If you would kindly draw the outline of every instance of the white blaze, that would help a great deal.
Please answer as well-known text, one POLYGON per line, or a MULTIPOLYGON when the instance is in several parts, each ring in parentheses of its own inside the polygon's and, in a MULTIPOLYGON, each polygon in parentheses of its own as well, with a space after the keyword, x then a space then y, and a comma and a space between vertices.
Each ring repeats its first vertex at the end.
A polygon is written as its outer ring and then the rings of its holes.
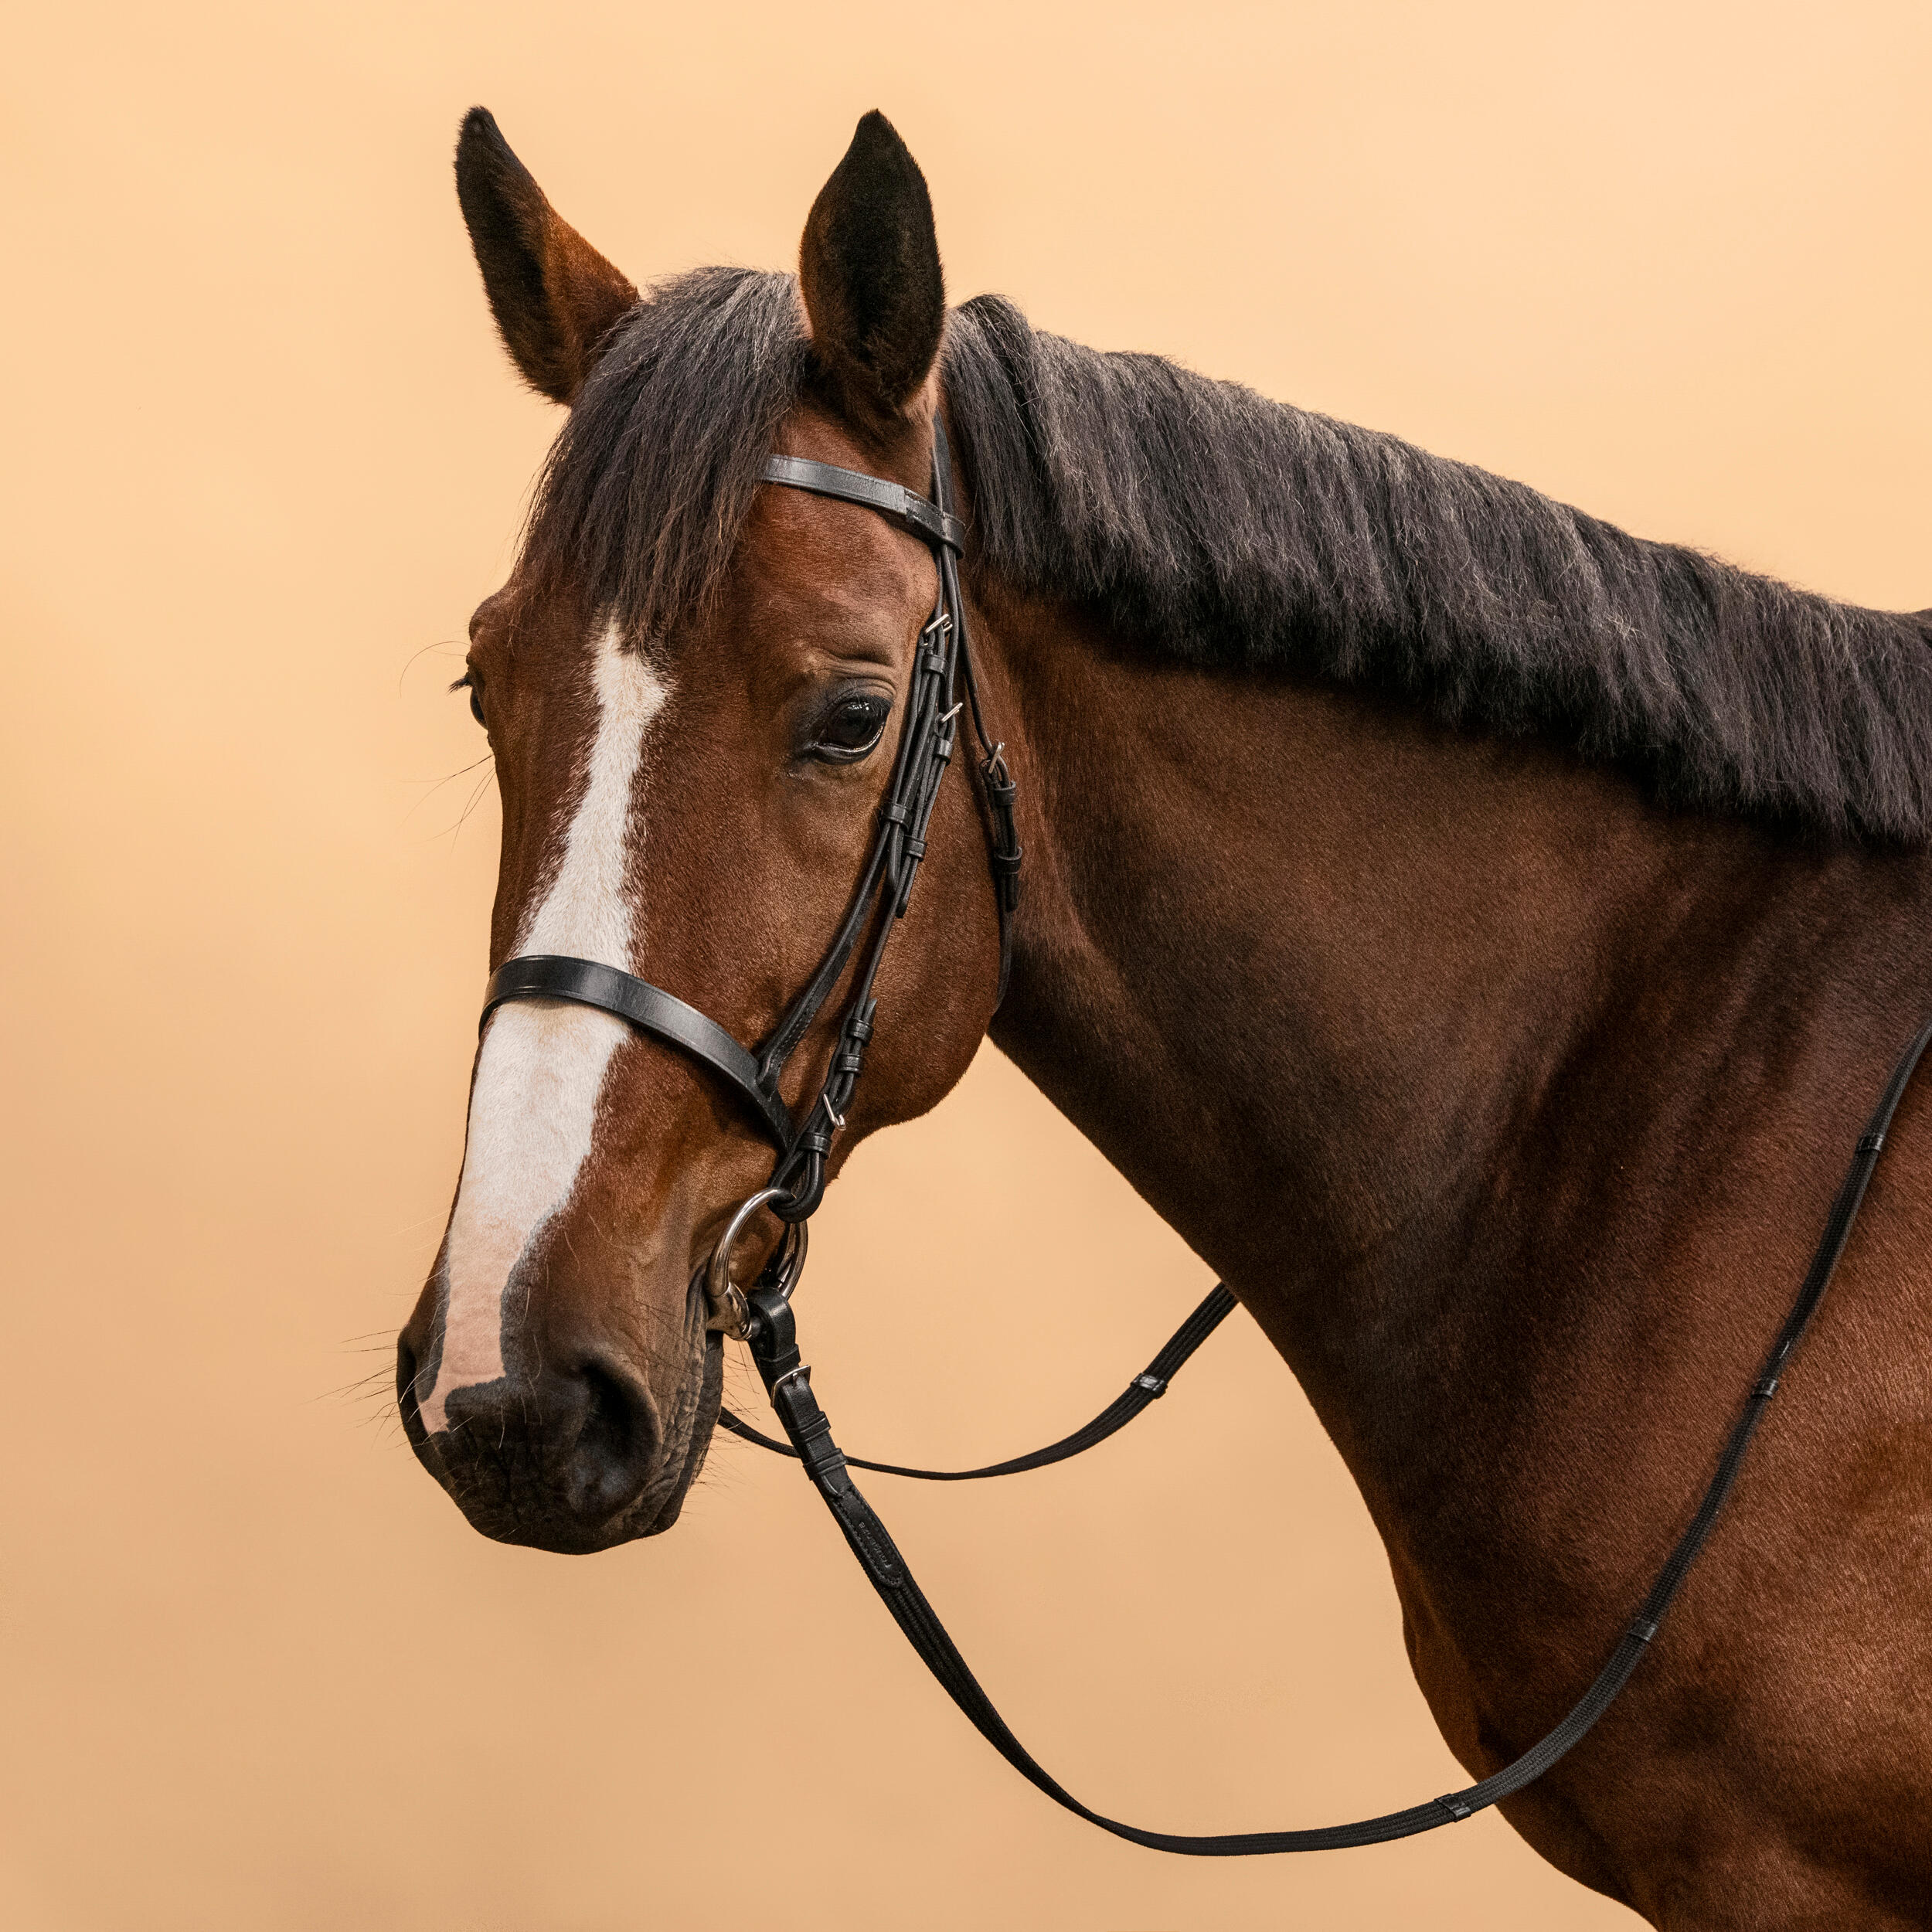
MULTIPOLYGON (((480 1051, 471 1099, 464 1164, 447 1240, 447 1299, 437 1382, 420 1406, 424 1428, 432 1435, 447 1426, 446 1401, 455 1390, 502 1376, 503 1292, 519 1259, 547 1219, 566 1202, 591 1146, 598 1097, 608 1062, 628 1029, 612 1015, 563 1004, 512 1002, 492 1015, 480 1051)), ((668 686, 638 655, 622 651, 614 626, 597 644, 594 675, 599 713, 585 786, 553 883, 519 938, 518 953, 566 954, 630 970, 633 917, 624 893, 628 841, 643 830, 631 822, 630 803, 646 727, 665 702, 668 686)))

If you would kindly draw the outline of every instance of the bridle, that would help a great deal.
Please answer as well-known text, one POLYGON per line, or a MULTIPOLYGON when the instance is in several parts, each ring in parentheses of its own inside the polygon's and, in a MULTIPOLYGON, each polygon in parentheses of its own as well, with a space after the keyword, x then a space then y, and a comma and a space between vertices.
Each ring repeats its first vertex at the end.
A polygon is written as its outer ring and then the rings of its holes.
POLYGON ((1119 1838, 1168 1852, 1212 1856, 1325 1850, 1386 1842, 1463 1820, 1535 1782, 1590 1730, 1634 1672, 1717 1519, 1787 1363, 1822 1299, 1851 1232, 1903 1091, 1932 1039, 1931 1022, 1906 1047, 1857 1147, 1798 1296, 1729 1434, 1702 1499, 1599 1674, 1557 1726, 1511 1764, 1472 1786, 1402 1811, 1328 1828, 1208 1835, 1154 1832, 1098 1815, 1067 1791, 1022 1746, 974 1677, 882 1522, 849 1473, 853 1465, 929 1480, 972 1480, 1039 1468, 1095 1447, 1142 1412, 1236 1304, 1219 1284, 1124 1394, 1080 1430, 1041 1451, 976 1470, 937 1471, 849 1458, 836 1446, 799 1352, 791 1301, 806 1259, 807 1223, 824 1196, 826 1157, 845 1121, 874 1026, 873 987, 889 937, 906 910, 940 784, 954 754, 960 712, 970 709, 977 740, 1001 936, 997 1005, 1009 982, 1021 854, 1012 813, 1016 787, 981 718, 957 577, 964 527, 950 510, 950 464, 942 427, 935 418, 932 500, 890 481, 798 457, 768 457, 761 480, 862 505, 928 544, 938 567, 938 597, 918 642, 896 761, 849 908, 821 964, 766 1041, 754 1053, 696 1008, 626 972, 599 962, 549 954, 513 957, 492 976, 482 1019, 508 1000, 553 998, 600 1009, 704 1064, 743 1100, 779 1151, 769 1182, 736 1209, 701 1274, 710 1332, 746 1339, 787 1440, 778 1443, 722 1410, 718 1421, 735 1434, 801 1461, 887 1608, 949 1696, 1007 1761, 1057 1804, 1119 1838), (871 933, 842 1015, 828 1073, 801 1124, 795 1123, 777 1088, 786 1065, 871 933), (761 1208, 787 1223, 786 1237, 749 1291, 731 1280, 730 1256, 743 1229, 761 1208))
POLYGON ((932 499, 896 483, 811 459, 774 454, 764 464, 761 481, 859 505, 929 545, 939 577, 935 604, 916 645, 896 756, 866 860, 844 918, 817 968, 761 1046, 750 1050, 704 1013, 662 989, 605 963, 554 954, 519 955, 505 961, 488 982, 481 1022, 506 1001, 556 998, 609 1012, 636 1030, 673 1046, 708 1068, 740 1098, 778 1150, 767 1185, 736 1209, 703 1274, 712 1329, 748 1341, 755 1327, 743 1291, 730 1277, 730 1257, 740 1233, 760 1208, 787 1223, 787 1235, 764 1277, 791 1295, 803 1272, 808 1219, 823 1199, 828 1151, 845 1123, 874 1026, 876 980, 889 939, 909 907, 940 782, 954 755, 960 713, 969 710, 982 755, 978 764, 998 919, 999 961, 995 1009, 1004 1000, 1012 966, 1012 929, 1022 856, 1012 809, 1018 788, 984 723, 957 573, 965 527, 951 510, 950 457, 942 423, 934 417, 932 499), (826 1078, 801 1123, 794 1121, 778 1089, 787 1063, 826 1004, 869 932, 869 944, 849 995, 826 1078))

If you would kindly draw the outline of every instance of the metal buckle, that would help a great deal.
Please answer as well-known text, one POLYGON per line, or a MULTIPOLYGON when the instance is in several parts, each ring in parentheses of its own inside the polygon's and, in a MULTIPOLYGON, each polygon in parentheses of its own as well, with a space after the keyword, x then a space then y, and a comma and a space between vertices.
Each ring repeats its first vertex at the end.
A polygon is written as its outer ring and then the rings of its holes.
MULTIPOLYGON (((706 1328, 740 1340, 750 1340, 756 1324, 744 1292, 730 1277, 730 1257, 740 1233, 754 1213, 774 1200, 787 1197, 787 1189, 768 1185, 750 1196, 736 1209, 712 1253, 706 1270, 706 1293, 711 1311, 706 1328)), ((774 1286, 781 1299, 788 1301, 802 1274, 808 1246, 808 1226, 803 1221, 787 1224, 786 1235, 772 1266, 778 1271, 774 1286)))

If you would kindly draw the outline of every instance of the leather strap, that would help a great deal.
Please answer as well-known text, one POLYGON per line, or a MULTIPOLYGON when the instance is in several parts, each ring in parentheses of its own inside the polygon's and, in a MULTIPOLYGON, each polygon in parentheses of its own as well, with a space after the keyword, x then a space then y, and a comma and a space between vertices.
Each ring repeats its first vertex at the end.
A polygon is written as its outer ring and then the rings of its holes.
POLYGON ((922 541, 961 553, 964 547, 965 527, 961 521, 938 505, 896 483, 813 460, 785 455, 768 457, 761 474, 764 481, 855 503, 872 510, 922 541))
MULTIPOLYGON (((1164 1393, 1178 1371, 1238 1304, 1224 1284, 1217 1284, 1148 1365, 1109 1406, 1080 1428, 1043 1448, 995 1464, 970 1469, 943 1471, 898 1465, 848 1456, 848 1465, 871 1471, 930 1481, 976 1481, 1031 1471, 1072 1458, 1112 1437, 1164 1393)), ((717 1423, 730 1433, 770 1451, 795 1458, 796 1451, 757 1430, 728 1409, 721 1407, 717 1423)))
POLYGON ((1752 1438, 1788 1359, 1818 1308, 1851 1233, 1901 1097, 1932 1037, 1930 1022, 1906 1047, 1858 1145, 1796 1299, 1732 1428, 1700 1504, 1597 1678, 1556 1727, 1508 1767, 1473 1785, 1396 1812, 1328 1827, 1205 1836, 1155 1832, 1107 1818, 1078 1801, 1029 1754, 977 1682, 874 1509, 856 1487, 813 1392, 797 1345, 792 1309, 776 1291, 760 1287, 749 1298, 758 1324, 752 1336, 753 1355, 787 1437, 877 1593, 917 1651, 960 1709, 1009 1764, 1056 1803, 1109 1833, 1149 1849, 1185 1855, 1227 1856, 1323 1851, 1387 1842, 1461 1821, 1532 1784, 1575 1747, 1614 1702, 1658 1635, 1665 1613, 1701 1551, 1731 1491, 1752 1438))
POLYGON ((478 1029, 499 1004, 534 997, 561 999, 610 1012, 640 1032, 677 1046, 716 1072, 750 1104, 783 1154, 797 1138, 797 1129, 781 1097, 759 1081, 757 1061, 731 1035, 696 1008, 628 973, 598 962, 563 955, 521 955, 505 961, 489 981, 478 1029))
MULTIPOLYGON (((1004 1005, 1010 980, 1013 943, 1012 920, 1018 905, 1023 849, 1017 836, 1014 809, 1018 789, 1005 763, 1003 743, 992 740, 983 717, 967 625, 966 608, 958 578, 958 549, 937 548, 934 553, 940 577, 943 607, 952 613, 957 626, 958 668, 974 728, 983 754, 978 767, 988 821, 989 859, 995 885, 1000 951, 994 1012, 1004 1005)), ((933 424, 934 445, 934 487, 936 505, 942 515, 951 517, 951 464, 943 420, 936 413, 933 424)))

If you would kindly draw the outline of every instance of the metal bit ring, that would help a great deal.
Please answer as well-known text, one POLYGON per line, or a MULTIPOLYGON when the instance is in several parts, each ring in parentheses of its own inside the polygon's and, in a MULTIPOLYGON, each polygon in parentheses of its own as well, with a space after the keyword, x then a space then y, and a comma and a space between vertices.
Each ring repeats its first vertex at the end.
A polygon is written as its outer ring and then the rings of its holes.
MULTIPOLYGON (((711 1311, 706 1328, 739 1340, 750 1339, 752 1316, 744 1292, 730 1277, 730 1255, 744 1227, 757 1210, 774 1200, 788 1197, 785 1189, 768 1186, 753 1194, 736 1208, 712 1253, 706 1270, 706 1293, 711 1311)), ((808 1226, 803 1222, 787 1224, 785 1236, 777 1257, 778 1293, 788 1301, 802 1273, 808 1243, 808 1226)))

